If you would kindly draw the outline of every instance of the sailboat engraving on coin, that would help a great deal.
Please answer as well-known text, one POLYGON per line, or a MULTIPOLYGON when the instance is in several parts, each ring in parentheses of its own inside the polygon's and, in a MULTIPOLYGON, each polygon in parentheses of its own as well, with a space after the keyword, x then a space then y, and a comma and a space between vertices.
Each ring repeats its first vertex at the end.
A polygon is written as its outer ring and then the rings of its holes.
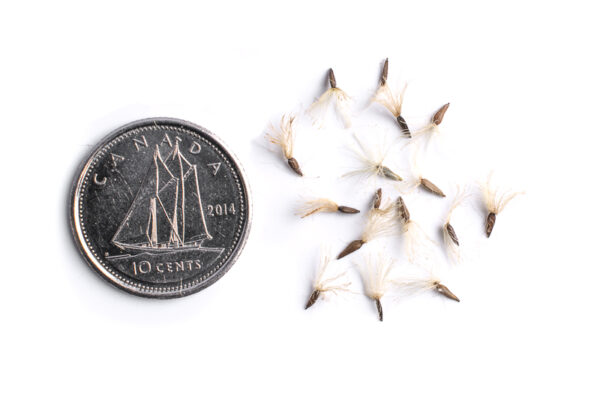
POLYGON ((141 250, 157 252, 200 247, 205 238, 212 239, 207 229, 202 204, 198 180, 197 166, 192 164, 181 154, 178 142, 173 150, 166 159, 166 163, 162 158, 157 144, 151 165, 141 186, 125 218, 112 239, 113 243, 122 249, 141 250), (136 225, 140 218, 135 217, 142 216, 141 221, 145 221, 144 215, 148 215, 145 229, 136 225), (186 211, 189 215, 186 222, 186 211))
POLYGON ((101 143, 84 164, 73 185, 71 223, 75 239, 80 251, 90 266, 111 283, 131 293, 143 296, 165 298, 184 296, 196 292, 213 283, 225 273, 239 255, 248 234, 250 222, 250 203, 249 194, 242 171, 234 157, 215 136, 202 128, 184 121, 163 118, 138 121, 120 128, 101 143))

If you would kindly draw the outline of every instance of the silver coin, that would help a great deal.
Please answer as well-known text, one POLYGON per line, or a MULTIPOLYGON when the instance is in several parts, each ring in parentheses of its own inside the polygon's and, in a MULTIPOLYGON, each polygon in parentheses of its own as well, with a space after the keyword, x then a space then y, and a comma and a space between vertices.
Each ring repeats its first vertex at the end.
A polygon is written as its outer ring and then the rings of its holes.
POLYGON ((251 219, 251 201, 243 171, 238 162, 219 139, 205 129, 185 121, 163 118, 154 118, 134 122, 118 129, 101 142, 84 162, 74 181, 71 194, 71 226, 77 246, 89 265, 109 282, 130 293, 146 297, 169 298, 185 296, 196 292, 214 283, 230 268, 243 248, 249 231, 251 219))

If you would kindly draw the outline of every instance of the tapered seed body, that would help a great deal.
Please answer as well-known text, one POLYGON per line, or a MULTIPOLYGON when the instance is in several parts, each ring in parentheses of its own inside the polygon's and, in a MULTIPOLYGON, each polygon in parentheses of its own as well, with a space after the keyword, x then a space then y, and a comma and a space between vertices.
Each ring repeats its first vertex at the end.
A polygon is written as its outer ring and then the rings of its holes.
POLYGON ((421 178, 421 184, 424 188, 430 192, 435 194, 441 197, 445 197, 445 195, 442 190, 426 178, 421 178))
POLYGON ((453 242, 458 246, 459 246, 459 242, 458 238, 454 229, 450 223, 447 223, 444 228, 453 242))
POLYGON ((455 295, 444 285, 440 283, 436 283, 435 290, 446 297, 456 301, 460 302, 459 298, 455 295))
POLYGON ((303 176, 303 174, 299 166, 299 165, 298 161, 294 158, 293 157, 288 159, 288 164, 292 170, 298 174, 298 175, 303 176))
POLYGON ((337 86, 335 76, 332 68, 330 68, 329 71, 329 81, 331 88, 336 88, 337 86))
POLYGON ((380 79, 380 84, 381 86, 385 85, 387 81, 388 71, 388 62, 389 64, 388 58, 386 58, 384 63, 380 79))
POLYGON ((338 211, 342 213, 352 214, 361 212, 359 210, 351 207, 343 206, 338 206, 338 211))
POLYGON ((377 298, 375 299, 374 299, 376 306, 378 314, 379 320, 382 321, 383 321, 383 310, 382 305, 380 301, 381 300, 377 298))
POLYGON ((411 134, 408 126, 404 118, 400 115, 399 114, 396 118, 398 123, 400 126, 402 133, 408 137, 409 138, 411 138, 411 134))
POLYGON ((400 195, 397 200, 397 207, 401 218, 403 219, 405 223, 409 221, 410 219, 410 214, 408 209, 402 197, 400 195))
POLYGON ((357 240, 353 240, 338 256, 337 259, 341 259, 347 255, 352 253, 360 249, 365 242, 361 239, 357 240))
POLYGON ((320 295, 320 291, 315 289, 311 294, 305 306, 305 309, 307 309, 313 305, 318 299, 320 295))
POLYGON ((380 187, 376 192, 374 197, 373 204, 373 208, 375 209, 379 209, 382 199, 382 190, 380 187))
POLYGON ((485 225, 486 233, 487 237, 490 237, 496 221, 496 214, 492 212, 490 212, 487 217, 486 220, 486 227, 485 225))
POLYGON ((402 177, 401 177, 395 173, 389 168, 385 166, 381 166, 381 168, 380 170, 382 175, 386 178, 397 181, 401 181, 403 180, 402 177))
POLYGON ((442 122, 445 114, 449 106, 449 103, 447 103, 444 105, 437 111, 432 119, 432 122, 436 125, 440 125, 442 122))

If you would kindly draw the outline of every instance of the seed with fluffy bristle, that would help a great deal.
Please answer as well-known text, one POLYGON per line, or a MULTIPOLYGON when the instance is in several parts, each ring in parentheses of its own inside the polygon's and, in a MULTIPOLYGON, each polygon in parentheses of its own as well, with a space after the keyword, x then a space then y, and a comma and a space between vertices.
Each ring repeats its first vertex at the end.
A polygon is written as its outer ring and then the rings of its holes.
POLYGON ((418 149, 415 145, 410 156, 411 173, 412 177, 411 179, 412 185, 416 188, 421 187, 429 192, 437 195, 441 197, 445 197, 444 192, 436 185, 428 179, 424 178, 421 171, 420 163, 420 159, 418 149))
POLYGON ((426 178, 421 178, 420 181, 420 186, 421 186, 430 192, 437 195, 441 197, 445 197, 445 195, 442 190, 426 178))
POLYGON ((378 146, 374 146, 370 147, 366 146, 354 135, 355 140, 359 147, 352 147, 356 160, 360 163, 361 167, 347 173, 343 176, 361 176, 370 177, 377 176, 395 181, 403 181, 402 177, 396 173, 390 168, 384 164, 385 159, 390 147, 386 147, 382 144, 378 146))
POLYGON ((430 253, 429 245, 434 243, 417 223, 411 219, 407 206, 401 196, 399 196, 396 201, 395 209, 403 228, 402 231, 404 237, 407 257, 409 261, 414 262, 418 256, 428 257, 430 253))
POLYGON ((450 222, 452 214, 469 195, 464 189, 457 185, 456 194, 446 216, 442 229, 446 252, 453 262, 460 262, 461 256, 459 246, 459 240, 455 230, 450 222))
POLYGON ((337 258, 340 259, 358 250, 366 243, 380 237, 389 236, 398 233, 398 224, 395 211, 393 204, 390 204, 382 209, 372 208, 367 215, 367 221, 364 229, 361 238, 353 241, 339 254, 337 258))
POLYGON ((432 123, 439 126, 442 122, 445 114, 448 108, 450 103, 447 103, 441 107, 435 114, 432 119, 432 123))
POLYGON ((343 121, 346 128, 351 127, 351 117, 350 113, 351 99, 349 95, 339 88, 338 88, 335 76, 332 68, 330 68, 328 72, 328 77, 330 88, 325 91, 310 107, 308 111, 312 115, 314 124, 322 125, 323 119, 332 100, 334 101, 336 111, 343 121))
POLYGON ((329 199, 325 198, 315 198, 313 199, 309 199, 303 202, 298 209, 297 212, 302 218, 318 213, 325 212, 331 213, 333 212, 337 212, 349 214, 359 213, 360 211, 354 208, 337 204, 337 203, 329 199))
POLYGON ((382 297, 384 296, 389 289, 392 282, 390 275, 393 269, 394 261, 382 254, 378 254, 377 257, 371 255, 365 259, 359 269, 363 283, 365 294, 366 296, 375 302, 378 315, 380 321, 383 321, 383 308, 381 302, 382 297))
POLYGON ((389 203, 385 207, 377 209, 371 209, 367 215, 367 221, 361 239, 368 242, 381 237, 391 236, 399 233, 397 217, 393 203, 389 203))
POLYGON ((423 140, 426 146, 428 146, 431 139, 437 135, 440 131, 439 126, 442 122, 450 103, 446 103, 439 109, 436 112, 432 117, 429 123, 415 131, 413 134, 414 139, 423 140))
POLYGON ((283 115, 278 128, 271 124, 266 135, 268 141, 280 147, 281 151, 289 166, 294 172, 301 176, 303 175, 297 160, 293 157, 293 152, 295 136, 295 130, 294 126, 295 116, 291 115, 283 115))
POLYGON ((507 192, 499 193, 497 188, 492 186, 492 174, 490 173, 487 181, 483 186, 482 190, 486 208, 488 212, 485 223, 485 231, 488 238, 490 236, 495 225, 497 215, 502 212, 508 203, 518 195, 524 192, 507 192))
POLYGON ((407 294, 415 294, 424 291, 432 290, 450 299, 460 302, 459 298, 453 293, 436 277, 430 269, 423 268, 419 274, 415 276, 409 276, 399 279, 394 280, 393 282, 399 290, 404 292, 407 294), (423 271, 427 274, 425 276, 421 275, 423 271))
POLYGON ((328 293, 337 294, 341 292, 348 292, 349 290, 350 282, 347 276, 347 272, 345 270, 333 276, 327 276, 331 258, 328 250, 323 249, 321 255, 319 266, 313 285, 313 289, 309 298, 305 306, 305 310, 309 308, 323 295, 327 295, 328 293))
POLYGON ((406 85, 398 92, 394 93, 387 83, 387 77, 389 62, 386 58, 380 78, 380 85, 374 96, 373 101, 377 102, 387 109, 394 117, 398 123, 403 134, 410 138, 411 134, 408 126, 404 118, 401 116, 402 112, 402 107, 404 95, 407 86, 406 85))

